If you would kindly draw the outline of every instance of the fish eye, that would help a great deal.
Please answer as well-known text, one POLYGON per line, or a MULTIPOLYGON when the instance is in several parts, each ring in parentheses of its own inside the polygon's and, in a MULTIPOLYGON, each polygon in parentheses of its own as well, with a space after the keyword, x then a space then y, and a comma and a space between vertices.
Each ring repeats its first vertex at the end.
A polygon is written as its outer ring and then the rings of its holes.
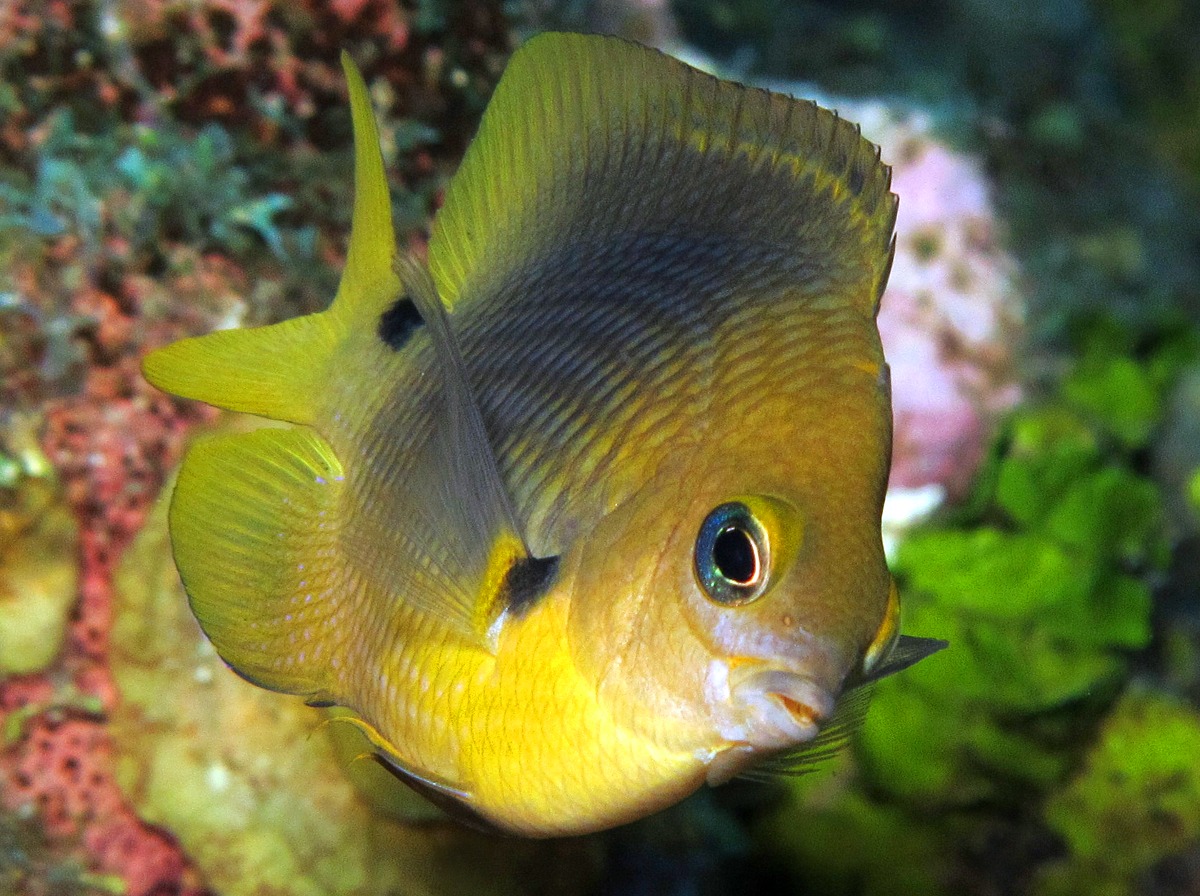
POLYGON ((739 502, 730 502, 718 506, 708 514, 702 525, 695 545, 694 564, 697 577, 707 596, 715 602, 724 605, 741 605, 754 600, 762 594, 767 584, 769 565, 768 541, 765 529, 746 505, 739 502))

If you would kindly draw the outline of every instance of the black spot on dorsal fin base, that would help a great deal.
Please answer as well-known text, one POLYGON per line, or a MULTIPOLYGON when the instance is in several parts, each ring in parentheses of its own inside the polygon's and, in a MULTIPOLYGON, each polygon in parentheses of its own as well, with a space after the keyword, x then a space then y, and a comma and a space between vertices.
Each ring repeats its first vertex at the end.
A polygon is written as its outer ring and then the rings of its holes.
POLYGON ((395 351, 402 349, 416 329, 421 326, 424 322, 414 302, 407 295, 403 295, 384 311, 379 320, 377 331, 380 339, 390 348, 395 351))
POLYGON ((506 611, 518 616, 529 610, 549 589, 556 577, 559 567, 560 558, 556 556, 546 558, 528 557, 516 559, 510 567, 505 577, 499 596, 499 606, 506 611))

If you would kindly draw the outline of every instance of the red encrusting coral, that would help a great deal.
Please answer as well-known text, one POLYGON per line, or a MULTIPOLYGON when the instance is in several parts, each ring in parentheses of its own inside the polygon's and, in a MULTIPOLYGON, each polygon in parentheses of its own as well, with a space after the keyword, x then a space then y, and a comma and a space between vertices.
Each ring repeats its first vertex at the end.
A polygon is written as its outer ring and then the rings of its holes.
POLYGON ((120 877, 129 896, 162 896, 169 894, 201 894, 204 888, 170 835, 141 822, 126 804, 112 776, 112 748, 105 728, 95 720, 47 712, 29 724, 26 735, 7 759, 5 800, 9 808, 32 807, 39 817, 43 831, 50 840, 78 842, 86 850, 96 871, 120 877))
POLYGON ((16 719, 19 737, 0 754, 0 795, 4 810, 37 817, 49 841, 94 873, 119 876, 129 896, 202 893, 200 878, 169 834, 141 821, 126 803, 113 776, 112 748, 102 715, 119 697, 106 665, 115 569, 122 552, 141 525, 169 470, 177 463, 189 428, 210 413, 154 391, 140 376, 138 364, 143 349, 211 326, 218 303, 246 286, 228 279, 235 268, 222 261, 198 259, 195 271, 156 288, 186 301, 178 306, 162 302, 147 309, 145 282, 136 277, 124 278, 116 295, 90 283, 78 288, 70 300, 72 313, 93 322, 82 334, 89 360, 79 394, 47 403, 43 447, 64 483, 66 499, 80 524, 80 592, 63 655, 46 674, 14 677, 0 683, 0 708, 6 719, 16 719), (75 695, 64 709, 62 693, 75 695))

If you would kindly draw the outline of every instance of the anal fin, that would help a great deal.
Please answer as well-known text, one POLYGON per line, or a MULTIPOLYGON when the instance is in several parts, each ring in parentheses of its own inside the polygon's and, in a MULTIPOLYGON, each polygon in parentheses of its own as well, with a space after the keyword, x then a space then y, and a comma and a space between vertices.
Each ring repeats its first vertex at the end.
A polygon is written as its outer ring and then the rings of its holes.
POLYGON ((330 721, 346 724, 355 729, 370 743, 373 749, 372 756, 392 776, 452 819, 466 826, 491 834, 504 834, 504 830, 478 812, 473 805, 473 794, 435 776, 414 770, 400 756, 397 750, 375 727, 365 720, 352 714, 338 714, 330 721))
POLYGON ((207 437, 195 443, 182 465, 170 509, 170 528, 174 554, 194 614, 224 660, 239 674, 260 686, 322 702, 332 699, 331 661, 349 635, 330 623, 343 596, 338 576, 338 500, 343 484, 342 467, 328 445, 312 430, 266 428, 247 433, 207 437))

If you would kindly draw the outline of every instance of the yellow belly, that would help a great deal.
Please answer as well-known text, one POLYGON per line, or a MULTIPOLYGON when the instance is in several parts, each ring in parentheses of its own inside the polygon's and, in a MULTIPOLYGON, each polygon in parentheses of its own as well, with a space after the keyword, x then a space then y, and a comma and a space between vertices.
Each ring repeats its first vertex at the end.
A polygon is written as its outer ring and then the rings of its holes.
MULTIPOLYGON (((392 747, 400 764, 417 774, 468 794, 468 807, 502 827, 529 836, 571 835, 623 823, 674 803, 701 785, 706 767, 688 735, 659 726, 632 726, 635 707, 608 705, 594 685, 580 677, 569 655, 566 627, 568 600, 553 594, 522 619, 509 620, 493 655, 449 639, 428 639, 414 650, 395 652, 385 675, 395 699, 362 706, 363 713, 392 747)), ((369 689, 383 696, 389 689, 369 689)))

